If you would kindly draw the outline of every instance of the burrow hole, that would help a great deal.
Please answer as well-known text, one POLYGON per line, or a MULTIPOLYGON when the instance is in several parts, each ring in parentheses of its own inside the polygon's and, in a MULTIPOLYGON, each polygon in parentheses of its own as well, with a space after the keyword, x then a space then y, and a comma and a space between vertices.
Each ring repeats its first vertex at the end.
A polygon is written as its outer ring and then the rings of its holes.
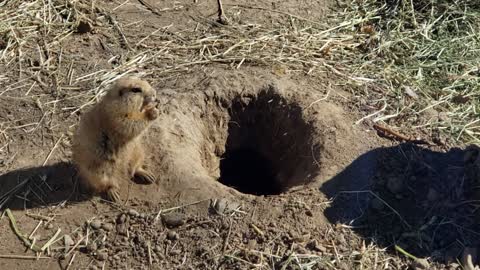
POLYGON ((319 169, 316 161, 319 157, 319 147, 312 147, 313 141, 313 127, 303 118, 302 109, 295 103, 289 102, 272 87, 268 87, 256 96, 239 96, 234 99, 229 110, 230 120, 228 126, 228 135, 224 153, 221 157, 220 164, 220 182, 234 188, 243 193, 258 195, 275 195, 284 192, 293 186, 303 184, 309 181, 318 174, 319 169))

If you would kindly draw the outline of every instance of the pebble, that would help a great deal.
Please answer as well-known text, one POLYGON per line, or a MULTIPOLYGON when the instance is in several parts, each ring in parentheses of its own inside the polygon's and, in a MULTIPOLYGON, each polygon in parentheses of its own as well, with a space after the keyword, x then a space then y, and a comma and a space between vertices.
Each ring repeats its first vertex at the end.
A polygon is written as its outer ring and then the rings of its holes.
POLYGON ((318 241, 314 239, 315 240, 313 240, 307 244, 307 248, 324 253, 328 250, 322 245, 318 243, 318 241))
POLYGON ((215 210, 215 213, 222 215, 227 214, 235 210, 241 205, 236 202, 230 201, 223 198, 220 199, 216 200, 215 204, 212 205, 214 210, 215 210))
POLYGON ((117 233, 120 235, 127 235, 128 227, 127 228, 126 224, 118 224, 116 227, 117 233))
POLYGON ((99 220, 93 220, 90 224, 90 225, 92 228, 97 230, 101 228, 102 222, 99 220))
POLYGON ((425 259, 419 258, 415 260, 414 260, 412 264, 413 269, 417 270, 424 269, 430 269, 430 267, 429 262, 425 259))
POLYGON ((104 261, 108 259, 108 254, 105 252, 99 252, 98 254, 97 252, 96 259, 100 261, 104 261))
POLYGON ((182 254, 181 253, 181 251, 177 249, 172 250, 170 251, 170 255, 174 256, 182 254))
POLYGON ((178 227, 184 224, 185 224, 185 215, 180 213, 170 213, 161 216, 164 223, 168 228, 173 228, 178 227))
POLYGON ((140 215, 139 212, 133 209, 130 209, 128 212, 129 215, 134 217, 138 217, 140 215))
POLYGON ((102 228, 106 231, 112 231, 114 227, 113 224, 109 223, 104 223, 103 225, 102 223, 102 228))
POLYGON ((73 246, 75 243, 71 236, 67 234, 65 235, 64 236, 64 240, 65 250, 69 250, 71 246, 73 246))
POLYGON ((122 213, 122 214, 119 215, 117 219, 117 224, 123 224, 127 221, 127 217, 126 215, 122 213))
POLYGON ((97 242, 92 242, 87 245, 87 250, 91 252, 93 252, 97 250, 98 248, 97 244, 95 243, 97 242))
POLYGON ((174 241, 179 239, 179 235, 175 232, 173 231, 169 231, 167 234, 167 239, 173 241, 174 241))

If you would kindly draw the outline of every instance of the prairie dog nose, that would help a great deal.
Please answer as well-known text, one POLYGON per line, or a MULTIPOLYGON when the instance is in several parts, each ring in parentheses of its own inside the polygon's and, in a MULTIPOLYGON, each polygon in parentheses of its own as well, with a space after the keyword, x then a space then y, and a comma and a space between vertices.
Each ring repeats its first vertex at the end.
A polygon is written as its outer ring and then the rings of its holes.
POLYGON ((144 96, 143 106, 145 106, 149 104, 154 102, 155 100, 156 99, 152 96, 146 96, 145 98, 144 96))

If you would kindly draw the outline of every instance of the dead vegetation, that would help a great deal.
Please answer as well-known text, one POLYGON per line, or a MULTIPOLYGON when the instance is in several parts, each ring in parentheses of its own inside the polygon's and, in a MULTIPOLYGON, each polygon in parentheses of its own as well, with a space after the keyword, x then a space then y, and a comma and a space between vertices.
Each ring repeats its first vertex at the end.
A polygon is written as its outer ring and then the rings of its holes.
POLYGON ((478 35, 480 28, 480 7, 477 1, 464 0, 454 1, 412 1, 408 0, 388 1, 364 0, 360 1, 345 1, 343 19, 363 21, 350 29, 357 33, 356 38, 360 43, 354 52, 339 60, 339 65, 350 66, 349 71, 359 77, 369 78, 362 84, 357 86, 359 99, 369 95, 374 101, 367 105, 381 109, 373 121, 383 121, 400 128, 410 127, 414 130, 426 130, 432 134, 439 130, 455 140, 477 142, 479 133, 478 104, 480 90, 479 86, 480 42, 478 35))
MULTIPOLYGON (((140 33, 134 39, 125 32, 125 26, 104 9, 89 1, 21 1, 0 1, 0 100, 5 104, 14 100, 30 104, 40 112, 28 118, 16 119, 0 119, 0 159, 9 160, 7 149, 19 130, 30 135, 44 129, 53 136, 54 145, 45 160, 44 165, 48 162, 51 153, 61 144, 68 146, 69 129, 57 126, 62 121, 74 126, 77 113, 87 106, 97 101, 106 85, 127 74, 136 73, 147 76, 171 77, 183 72, 189 72, 195 67, 221 63, 232 69, 239 69, 245 65, 258 65, 271 68, 275 74, 301 73, 313 76, 319 73, 333 73, 345 80, 340 83, 351 87, 356 101, 366 115, 358 121, 370 120, 414 133, 419 130, 434 133, 439 131, 456 140, 477 142, 480 124, 478 117, 480 49, 480 7, 476 0, 438 1, 413 1, 409 0, 379 1, 374 0, 344 1, 342 11, 327 23, 314 21, 294 14, 262 7, 224 4, 219 19, 229 17, 228 24, 198 15, 191 16, 198 26, 190 31, 171 32, 171 25, 163 26, 150 33, 140 33), (107 60, 111 68, 92 64, 80 70, 77 66, 82 60, 63 46, 72 37, 93 32, 111 32, 121 49, 118 54, 107 60), (260 12, 280 14, 284 19, 281 23, 268 25, 244 23, 238 15, 243 9, 254 9, 260 12)), ((268 231, 268 223, 261 228, 253 224, 245 229, 240 218, 230 220, 225 228, 224 220, 214 226, 206 227, 204 231, 214 231, 218 227, 226 229, 220 233, 224 246, 214 246, 216 264, 264 269, 348 269, 353 266, 363 269, 385 269, 393 265, 398 269, 410 263, 372 244, 367 244, 341 224, 317 233, 330 240, 328 244, 308 243, 311 250, 300 249, 292 243, 293 236, 289 235, 282 246, 276 246, 276 230, 268 231), (237 249, 230 242, 236 233, 240 234, 246 231, 254 235, 250 237, 265 244, 260 247, 237 249), (336 238, 339 231, 355 244, 336 238), (338 249, 349 244, 351 249, 338 249)), ((59 230, 43 243, 35 243, 35 230, 28 236, 18 230, 14 217, 8 210, 3 212, 12 224, 13 231, 36 255, 0 255, 1 258, 40 259, 62 256, 68 260, 67 268, 73 263, 79 251, 87 247, 91 240, 90 221, 84 226, 69 248, 55 254, 64 246, 55 246, 66 236, 59 230)), ((43 197, 33 192, 39 187, 25 187, 35 182, 25 179, 0 199, 0 209, 14 196, 28 200, 29 196, 43 197)), ((148 245, 146 254, 141 261, 151 265, 154 256, 148 245)), ((53 222, 55 215, 39 219, 37 227, 53 222)), ((203 220, 186 225, 192 228, 210 220, 203 220)), ((96 239, 106 240, 108 236, 98 234, 96 239)), ((173 240, 167 240, 164 245, 175 245, 173 240)), ((145 224, 153 221, 144 216, 145 224)))

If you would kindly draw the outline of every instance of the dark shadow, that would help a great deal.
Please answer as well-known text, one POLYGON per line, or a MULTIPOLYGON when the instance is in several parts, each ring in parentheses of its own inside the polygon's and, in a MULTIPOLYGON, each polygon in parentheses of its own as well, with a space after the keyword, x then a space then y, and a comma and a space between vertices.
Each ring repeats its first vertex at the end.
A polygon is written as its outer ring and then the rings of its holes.
POLYGON ((313 133, 314 127, 304 118, 301 107, 296 103, 285 98, 272 86, 268 86, 256 95, 237 96, 233 99, 229 111, 228 135, 225 147, 225 152, 220 163, 220 182, 236 189, 240 192, 257 195, 274 195, 288 190, 290 187, 308 182, 318 174, 318 169, 314 160, 319 159, 320 150, 312 150, 313 133), (305 153, 313 153, 306 156, 305 153))
POLYGON ((222 157, 220 164, 220 170, 221 174, 219 179, 222 184, 232 187, 243 193, 258 195, 264 195, 279 194, 282 190, 276 183, 275 175, 272 165, 269 160, 253 149, 244 148, 232 151, 227 151, 222 157))
POLYGON ((0 209, 10 208, 11 209, 24 209, 48 206, 58 204, 66 201, 69 203, 81 201, 88 199, 88 197, 80 192, 75 170, 71 164, 66 162, 62 162, 51 165, 40 167, 25 168, 9 172, 0 176, 0 209))
POLYGON ((480 227, 475 223, 474 206, 468 192, 475 180, 470 177, 464 161, 465 151, 455 147, 447 152, 436 152, 411 144, 404 143, 394 147, 374 149, 360 156, 343 171, 327 182, 319 189, 334 200, 325 213, 330 222, 352 225, 356 233, 369 241, 393 251, 396 244, 417 257, 428 257, 439 262, 452 262, 462 251, 464 246, 478 246, 480 242, 480 227))

